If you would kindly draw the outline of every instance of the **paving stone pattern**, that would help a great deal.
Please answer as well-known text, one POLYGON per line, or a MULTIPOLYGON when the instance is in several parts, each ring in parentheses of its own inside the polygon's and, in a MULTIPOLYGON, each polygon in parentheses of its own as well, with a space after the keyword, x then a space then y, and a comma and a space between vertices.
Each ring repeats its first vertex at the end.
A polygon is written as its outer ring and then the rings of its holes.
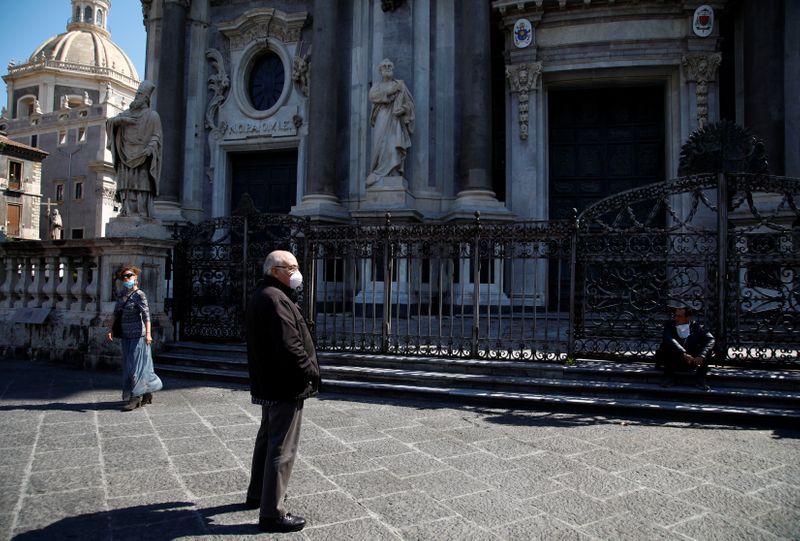
MULTIPOLYGON (((500 409, 421 401, 324 394, 306 402, 300 450, 287 501, 290 512, 307 517, 308 525, 304 531, 272 538, 323 540, 621 539, 800 539, 800 432, 785 429, 721 426, 573 413, 500 409)), ((59 366, 0 360, 0 539, 84 539, 101 540, 234 539, 255 537, 258 512, 243 508, 253 442, 261 410, 251 404, 246 387, 166 378, 164 391, 155 394, 153 404, 129 413, 120 412, 119 374, 73 370, 59 366)))

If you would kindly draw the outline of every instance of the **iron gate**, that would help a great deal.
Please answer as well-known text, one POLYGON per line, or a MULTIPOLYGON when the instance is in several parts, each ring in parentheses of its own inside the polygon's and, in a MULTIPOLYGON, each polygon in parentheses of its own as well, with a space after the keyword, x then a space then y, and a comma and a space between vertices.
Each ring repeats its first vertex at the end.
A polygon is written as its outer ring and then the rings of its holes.
POLYGON ((304 300, 320 350, 330 350, 452 357, 564 360, 575 355, 635 360, 653 355, 671 305, 689 304, 717 337, 723 359, 798 364, 800 304, 798 180, 771 176, 710 174, 685 177, 624 192, 598 202, 571 221, 482 223, 478 216, 473 222, 448 224, 380 224, 318 225, 290 216, 243 214, 182 228, 177 249, 175 316, 181 340, 242 340, 244 306, 268 251, 281 248, 296 253, 305 278, 304 300))
POLYGON ((175 287, 174 316, 178 335, 182 340, 201 341, 240 341, 244 339, 244 315, 248 297, 262 273, 263 261, 268 253, 277 249, 288 250, 295 254, 305 275, 304 240, 305 220, 291 216, 262 214, 245 212, 230 217, 219 218, 180 228, 177 232, 175 287))

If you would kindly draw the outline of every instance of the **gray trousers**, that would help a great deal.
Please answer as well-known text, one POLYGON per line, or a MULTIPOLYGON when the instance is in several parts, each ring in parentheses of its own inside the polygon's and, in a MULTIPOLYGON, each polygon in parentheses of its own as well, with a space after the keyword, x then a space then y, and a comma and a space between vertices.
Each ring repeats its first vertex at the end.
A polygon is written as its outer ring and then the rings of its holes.
POLYGON ((283 516, 287 513, 283 504, 298 447, 303 409, 303 400, 262 406, 262 419, 254 447, 250 481, 247 493, 247 498, 260 499, 260 517, 271 519, 283 516))

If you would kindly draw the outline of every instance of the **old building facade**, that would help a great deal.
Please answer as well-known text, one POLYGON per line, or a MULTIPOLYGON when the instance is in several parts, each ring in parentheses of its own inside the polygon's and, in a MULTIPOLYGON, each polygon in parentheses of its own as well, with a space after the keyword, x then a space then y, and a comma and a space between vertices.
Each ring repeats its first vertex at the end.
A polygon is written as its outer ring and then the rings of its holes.
POLYGON ((258 209, 339 221, 379 217, 388 209, 400 220, 444 221, 471 217, 477 209, 487 219, 557 219, 615 192, 676 177, 680 147, 694 129, 724 117, 750 128, 766 140, 773 173, 797 175, 797 104, 788 97, 798 95, 798 44, 788 29, 799 16, 791 2, 683 1, 484 0, 448 1, 260 2, 213 0, 150 0, 142 3, 148 35, 147 77, 158 83, 156 103, 165 127, 164 185, 159 208, 164 219, 193 221, 229 215, 245 192, 252 196, 258 209), (370 89, 382 80, 377 67, 384 58, 393 62, 393 77, 404 82, 413 99, 415 115, 401 170, 367 187, 376 151, 370 89), (756 84, 768 77, 774 84, 756 84))
POLYGON ((0 130, 0 222, 2 226, 1 239, 30 240, 39 240, 38 226, 42 210, 40 208, 41 192, 40 194, 42 160, 47 157, 47 153, 35 148, 13 141, 0 130))
MULTIPOLYGON (((62 7, 72 13, 65 32, 44 41, 23 64, 9 64, 7 73, 3 78, 7 86, 8 102, 5 115, 0 121, 11 139, 46 151, 50 155, 42 165, 42 197, 56 203, 63 221, 62 239, 94 238, 103 236, 106 222, 116 214, 114 171, 106 145, 105 119, 120 113, 131 101, 139 83, 138 73, 127 55, 112 40, 107 27, 111 1, 104 0, 64 0, 62 7)), ((41 238, 49 238, 50 223, 44 218, 38 226, 41 238)))

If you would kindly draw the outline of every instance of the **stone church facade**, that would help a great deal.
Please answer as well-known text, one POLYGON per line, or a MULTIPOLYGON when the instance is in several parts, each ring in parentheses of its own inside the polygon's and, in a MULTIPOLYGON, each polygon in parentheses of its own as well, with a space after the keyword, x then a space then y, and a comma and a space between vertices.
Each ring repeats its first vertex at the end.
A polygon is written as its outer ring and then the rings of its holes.
POLYGON ((574 0, 416 0, 331 2, 218 0, 146 0, 142 3, 148 36, 147 77, 157 83, 156 105, 166 132, 159 215, 167 221, 193 221, 230 215, 246 192, 260 211, 287 213, 325 220, 379 219, 389 210, 394 218, 412 221, 445 221, 471 218, 479 210, 483 219, 536 220, 566 217, 603 197, 630 188, 676 177, 681 145, 696 128, 723 118, 738 122, 766 140, 772 173, 798 175, 797 94, 798 44, 789 29, 798 19, 798 6, 779 0, 765 2, 649 0, 628 1, 574 0), (382 80, 377 66, 386 58, 394 63, 394 77, 405 82, 417 111, 402 173, 367 187, 373 153, 370 89, 382 80))

